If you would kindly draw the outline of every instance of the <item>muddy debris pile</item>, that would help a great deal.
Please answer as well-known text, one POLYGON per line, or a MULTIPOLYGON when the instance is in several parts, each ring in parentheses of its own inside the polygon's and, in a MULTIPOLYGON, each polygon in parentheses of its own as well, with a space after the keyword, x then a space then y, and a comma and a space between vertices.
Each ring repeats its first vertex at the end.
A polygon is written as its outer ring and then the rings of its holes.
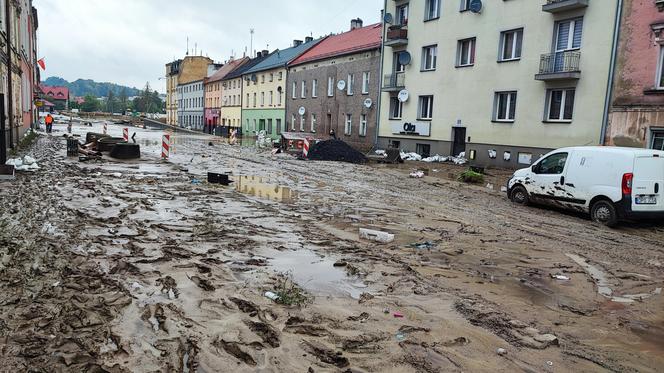
POLYGON ((353 148, 345 142, 341 140, 333 140, 335 139, 319 142, 313 146, 309 153, 308 158, 312 160, 346 162, 358 164, 366 163, 368 161, 365 155, 353 148))

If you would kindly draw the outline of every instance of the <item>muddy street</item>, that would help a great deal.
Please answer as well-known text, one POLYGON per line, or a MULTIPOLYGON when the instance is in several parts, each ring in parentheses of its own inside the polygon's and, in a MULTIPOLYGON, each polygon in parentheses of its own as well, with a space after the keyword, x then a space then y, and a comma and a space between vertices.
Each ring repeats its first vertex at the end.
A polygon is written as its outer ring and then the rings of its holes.
MULTIPOLYGON (((638 223, 611 229, 595 225, 586 217, 542 208, 513 206, 499 190, 510 174, 496 171, 490 177, 496 189, 462 184, 454 180, 461 166, 428 165, 428 176, 412 180, 407 174, 420 165, 355 165, 331 162, 308 162, 246 146, 231 146, 216 138, 184 133, 175 134, 174 153, 168 162, 159 159, 162 131, 131 128, 142 148, 140 161, 79 162, 66 156, 66 142, 57 126, 53 136, 42 135, 26 153, 38 159, 41 169, 0 185, 16 192, 0 194, 0 371, 187 372, 406 372, 492 371, 529 372, 657 372, 664 367, 664 223, 638 223), (394 242, 382 243, 359 239, 360 227, 394 233, 394 242), (234 182, 229 186, 206 183, 207 172, 229 172, 234 182)), ((91 127, 75 126, 75 133, 98 130, 101 122, 91 127)), ((111 124, 109 130, 119 134, 122 128, 111 124)))

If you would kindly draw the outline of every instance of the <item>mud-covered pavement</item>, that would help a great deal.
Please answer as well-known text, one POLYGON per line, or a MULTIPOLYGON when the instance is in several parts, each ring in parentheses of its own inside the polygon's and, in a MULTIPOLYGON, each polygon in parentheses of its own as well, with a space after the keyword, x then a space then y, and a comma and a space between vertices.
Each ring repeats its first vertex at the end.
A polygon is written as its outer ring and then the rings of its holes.
MULTIPOLYGON (((219 372, 232 370, 242 372, 441 372, 456 371, 595 372, 661 372, 664 363, 664 224, 643 223, 612 230, 597 226, 584 217, 543 209, 512 206, 500 192, 459 184, 445 176, 460 170, 440 164, 424 179, 409 179, 410 164, 401 168, 304 161, 222 143, 202 136, 176 135, 175 154, 168 163, 158 159, 161 132, 136 130, 144 158, 136 162, 81 163, 65 156, 64 138, 42 136, 29 153, 37 158, 42 169, 0 186, 0 371, 219 372), (263 295, 275 290, 283 280, 284 271, 314 299, 302 307, 280 305, 263 295), (359 227, 393 232, 397 239, 388 245, 358 240, 359 227), (230 187, 205 184, 207 171, 231 171, 236 182, 230 187)), ((494 175, 496 186, 506 176, 494 175)), ((90 128, 76 127, 82 134, 90 128)))

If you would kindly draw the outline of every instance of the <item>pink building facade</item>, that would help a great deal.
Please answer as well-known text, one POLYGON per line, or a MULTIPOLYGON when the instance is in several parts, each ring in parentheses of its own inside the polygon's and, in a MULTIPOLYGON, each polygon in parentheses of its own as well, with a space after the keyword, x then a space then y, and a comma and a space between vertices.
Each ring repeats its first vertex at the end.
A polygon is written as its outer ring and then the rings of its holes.
POLYGON ((609 121, 605 135, 605 143, 609 145, 659 149, 664 151, 664 6, 653 1, 635 0, 625 0, 622 12, 621 25, 609 121))

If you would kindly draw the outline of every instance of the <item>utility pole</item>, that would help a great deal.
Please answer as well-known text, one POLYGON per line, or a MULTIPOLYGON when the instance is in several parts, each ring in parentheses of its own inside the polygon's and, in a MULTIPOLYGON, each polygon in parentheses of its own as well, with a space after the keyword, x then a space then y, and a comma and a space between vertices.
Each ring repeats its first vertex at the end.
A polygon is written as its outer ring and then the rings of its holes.
POLYGON ((254 53, 253 52, 253 36, 255 31, 252 27, 250 30, 250 44, 249 57, 252 58, 254 53))

